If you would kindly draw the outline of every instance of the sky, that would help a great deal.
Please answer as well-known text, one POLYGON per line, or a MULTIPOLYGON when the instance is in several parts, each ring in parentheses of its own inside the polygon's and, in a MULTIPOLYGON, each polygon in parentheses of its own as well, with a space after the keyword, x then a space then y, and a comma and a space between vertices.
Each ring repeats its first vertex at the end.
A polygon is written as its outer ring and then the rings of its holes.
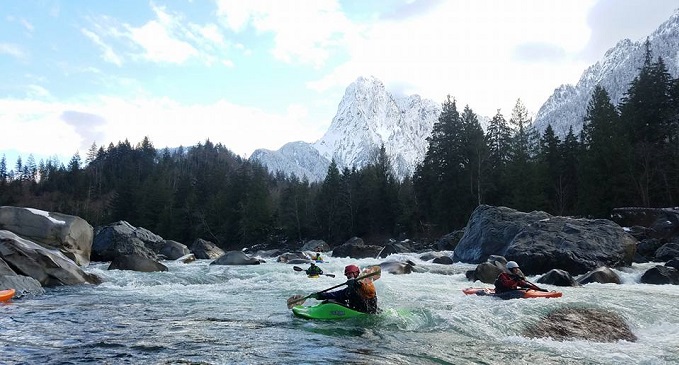
POLYGON ((508 117, 518 98, 533 115, 560 84, 575 84, 584 70, 622 39, 642 40, 679 9, 679 0, 350 0, 346 1, 324 0, 153 0, 24 0, 4 2, 0 9, 0 157, 5 156, 10 170, 20 155, 25 161, 31 153, 36 160, 56 157, 65 164, 77 153, 84 159, 91 145, 102 146, 127 140, 134 146, 147 136, 156 148, 190 146, 209 139, 246 158, 257 148, 276 149, 291 141, 316 142, 329 127, 347 86, 361 76, 376 76, 393 95, 418 95, 442 103, 448 94, 480 115, 492 117, 499 110, 508 117))

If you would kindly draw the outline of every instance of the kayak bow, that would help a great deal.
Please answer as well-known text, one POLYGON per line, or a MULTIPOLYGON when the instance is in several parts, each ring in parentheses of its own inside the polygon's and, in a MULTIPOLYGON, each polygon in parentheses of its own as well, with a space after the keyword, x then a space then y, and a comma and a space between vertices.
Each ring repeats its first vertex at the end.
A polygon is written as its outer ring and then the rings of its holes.
POLYGON ((293 313, 295 316, 307 319, 328 320, 337 320, 360 317, 368 315, 367 313, 357 311, 333 302, 325 302, 325 301, 319 304, 311 306, 303 306, 299 305, 292 308, 293 313))

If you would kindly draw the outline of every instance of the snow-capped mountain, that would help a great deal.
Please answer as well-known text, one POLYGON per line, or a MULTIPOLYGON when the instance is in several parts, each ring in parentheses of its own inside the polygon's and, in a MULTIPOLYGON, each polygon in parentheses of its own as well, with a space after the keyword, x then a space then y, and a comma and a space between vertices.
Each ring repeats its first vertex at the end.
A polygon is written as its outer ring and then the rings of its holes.
POLYGON ((306 176, 310 181, 322 180, 325 176, 331 160, 335 160, 340 170, 346 167, 361 168, 373 162, 382 144, 391 160, 395 175, 401 179, 413 173, 416 165, 424 158, 428 145, 426 138, 430 135, 434 124, 440 115, 441 107, 439 103, 413 95, 406 97, 396 97, 387 92, 382 82, 373 77, 360 77, 347 88, 343 98, 339 104, 337 113, 325 135, 313 144, 302 142, 290 142, 277 151, 257 149, 250 158, 261 163, 273 172, 280 171, 300 177, 306 176))
MULTIPOLYGON (((614 105, 618 105, 633 79, 637 76, 644 61, 646 37, 636 42, 626 39, 619 41, 614 47, 607 51, 602 59, 584 71, 580 79, 576 85, 563 85, 556 89, 539 110, 533 124, 542 132, 550 123, 556 133, 561 136, 566 135, 571 125, 576 135, 581 130, 588 103, 595 86, 599 84, 606 89, 614 105)), ((679 8, 671 17, 648 36, 654 61, 662 57, 670 74, 676 78, 679 73, 679 8)))

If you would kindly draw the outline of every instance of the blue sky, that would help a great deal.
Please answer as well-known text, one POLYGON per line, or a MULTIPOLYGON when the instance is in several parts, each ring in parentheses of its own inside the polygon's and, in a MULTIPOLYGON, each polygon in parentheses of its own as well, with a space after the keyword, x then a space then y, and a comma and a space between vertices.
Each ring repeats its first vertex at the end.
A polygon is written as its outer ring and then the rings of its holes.
POLYGON ((679 0, 507 0, 443 1, 431 0, 269 1, 199 0, 190 1, 101 0, 28 0, 5 2, 0 10, 0 157, 4 154, 11 169, 18 155, 39 159, 57 155, 64 164, 78 151, 83 158, 93 142, 99 147, 127 139, 134 145, 147 135, 157 148, 194 145, 207 139, 223 144, 239 155, 248 156, 257 148, 276 149, 290 141, 316 142, 328 128, 346 87, 359 76, 376 76, 394 94, 418 94, 442 103, 448 93, 481 115, 493 116, 498 108, 507 116, 519 97, 533 114, 561 83, 576 83, 581 73, 621 39, 641 40, 669 17, 679 5, 679 0))

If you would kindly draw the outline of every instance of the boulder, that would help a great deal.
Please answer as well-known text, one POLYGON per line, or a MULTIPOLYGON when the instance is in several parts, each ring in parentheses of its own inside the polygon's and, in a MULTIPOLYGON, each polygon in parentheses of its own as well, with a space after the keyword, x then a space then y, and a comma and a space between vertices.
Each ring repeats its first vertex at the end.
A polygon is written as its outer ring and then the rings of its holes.
POLYGON ((12 288, 16 290, 14 298, 29 297, 33 297, 41 295, 45 293, 45 291, 37 280, 31 277, 20 275, 0 275, 0 290, 3 290, 12 288))
POLYGON ((402 274, 409 274, 413 272, 413 268, 416 264, 411 261, 407 259, 405 262, 393 261, 389 261, 380 263, 379 265, 382 271, 385 272, 397 275, 402 274))
POLYGON ((330 247, 325 241, 321 240, 310 240, 304 244, 300 250, 301 251, 302 251, 325 252, 330 251, 330 247))
POLYGON ((665 266, 670 267, 672 267, 679 270, 679 258, 675 258, 665 263, 665 266))
POLYGON ((176 260, 185 256, 191 254, 191 252, 186 245, 183 244, 176 241, 170 240, 165 240, 163 245, 159 252, 161 255, 170 260, 176 260))
POLYGON ((497 278, 499 274, 507 270, 502 263, 495 261, 489 261, 479 264, 475 269, 473 275, 474 280, 478 280, 484 283, 493 284, 497 278))
POLYGON ((381 258, 385 258, 392 254, 405 253, 412 252, 411 248, 408 244, 408 242, 399 242, 391 241, 385 246, 381 249, 377 256, 377 257, 381 258))
POLYGON ((655 238, 667 241, 679 235, 679 209, 675 208, 651 208, 629 207, 623 208, 616 208, 612 210, 611 219, 620 225, 625 227, 640 226, 650 229, 646 232, 646 237, 651 238, 655 238))
POLYGON ((3 206, 0 209, 0 230, 7 230, 49 249, 57 249, 79 265, 84 266, 89 265, 93 238, 93 227, 80 217, 30 208, 3 206))
POLYGON ((440 256, 435 258, 432 262, 433 263, 447 265, 451 265, 453 264, 453 260, 450 256, 444 255, 445 256, 440 256))
POLYGON ((675 243, 671 242, 664 245, 659 248, 655 253, 655 261, 666 262, 679 257, 679 243, 675 243))
POLYGON ((276 261, 279 262, 286 263, 290 261, 291 260, 305 260, 305 263, 311 262, 309 258, 305 253, 301 252, 288 252, 278 256, 276 261))
POLYGON ((435 244, 435 248, 440 251, 453 251, 456 247, 462 238, 466 230, 460 230, 454 231, 445 235, 438 240, 435 244))
POLYGON ((250 257, 241 251, 229 251, 211 263, 211 265, 257 265, 261 263, 260 259, 250 257))
POLYGON ((116 256, 109 266, 107 270, 126 270, 142 272, 161 272, 168 271, 167 267, 159 262, 140 255, 130 254, 132 255, 126 255, 116 256))
POLYGON ((621 279, 614 271, 607 267, 600 267, 587 273, 581 277, 576 280, 581 285, 595 282, 600 283, 608 283, 621 284, 621 279))
POLYGON ((551 218, 531 223, 520 230, 512 240, 504 255, 507 259, 516 261, 524 272, 529 275, 541 274, 553 269, 562 269, 574 275, 578 275, 602 266, 617 267, 631 265, 636 249, 636 240, 618 225, 609 220, 601 219, 594 220, 586 219, 575 219, 564 217, 551 217, 551 218))
POLYGON ((661 285, 666 284, 679 285, 679 270, 672 267, 658 265, 648 270, 644 273, 640 279, 640 282, 646 284, 659 284, 661 285))
POLYGON ((595 342, 616 342, 622 340, 631 342, 635 342, 637 339, 623 318, 615 313, 601 309, 589 308, 572 308, 565 307, 554 310, 536 324, 528 326, 523 332, 524 336, 535 338, 550 338, 557 341, 578 340, 583 340, 595 342))
POLYGON ((579 286, 580 284, 567 272, 563 270, 557 269, 552 269, 544 275, 540 277, 537 281, 538 283, 559 286, 579 286))
POLYGON ((665 244, 658 239, 654 238, 648 238, 638 242, 637 247, 637 254, 648 259, 643 262, 647 262, 651 259, 654 259, 657 250, 665 244))
POLYGON ((99 227, 96 231, 92 248, 92 260, 105 262, 111 261, 118 256, 131 255, 142 256, 155 261, 158 259, 158 253, 154 249, 159 247, 159 243, 162 238, 153 234, 142 228, 138 229, 125 221, 119 221, 106 226, 99 227))
POLYGON ((183 263, 187 263, 194 262, 196 259, 195 255, 193 253, 189 253, 189 254, 183 256, 176 259, 175 261, 178 261, 183 263))
POLYGON ((224 255, 224 251, 213 243, 209 241, 200 238, 195 240, 189 248, 194 254, 197 259, 216 259, 224 255))
POLYGON ((31 277, 39 282, 44 287, 90 283, 96 284, 101 283, 101 279, 94 275, 86 273, 73 261, 56 249, 51 250, 29 240, 21 238, 12 232, 0 229, 0 258, 17 274, 31 277))
POLYGON ((357 237, 353 237, 343 244, 333 249, 332 254, 333 257, 349 257, 358 259, 365 258, 372 258, 376 257, 378 253, 382 250, 382 247, 373 245, 366 245, 362 239, 357 237))
POLYGON ((504 255, 512 240, 524 227, 534 222, 549 218, 552 216, 544 212, 537 212, 525 213, 506 207, 497 207, 485 205, 480 205, 474 210, 459 242, 455 248, 453 260, 476 264, 484 262, 491 255, 504 255))

